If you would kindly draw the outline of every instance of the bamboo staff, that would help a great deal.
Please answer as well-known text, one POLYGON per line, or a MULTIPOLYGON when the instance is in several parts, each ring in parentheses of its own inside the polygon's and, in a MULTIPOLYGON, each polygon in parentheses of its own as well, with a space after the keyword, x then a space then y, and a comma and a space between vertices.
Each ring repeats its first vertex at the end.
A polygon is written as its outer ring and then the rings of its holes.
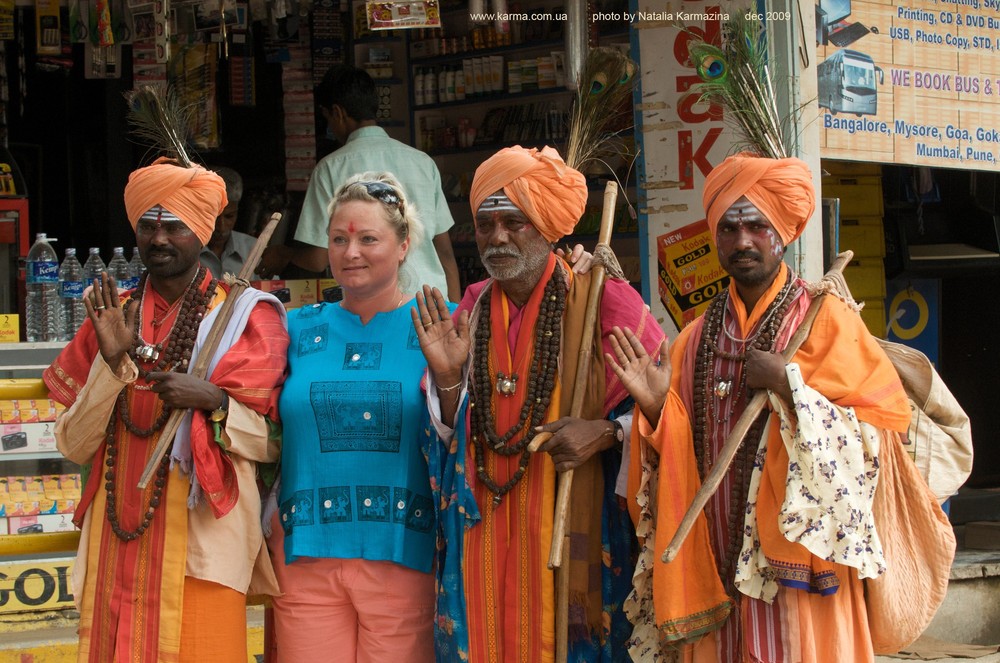
MULTIPOLYGON (((554 523, 548 568, 556 570, 556 662, 566 661, 568 656, 568 619, 569 585, 568 548, 565 544, 570 507, 570 500, 574 471, 570 469, 561 474, 557 492, 554 523)), ((581 337, 581 350, 577 363, 577 369, 569 416, 580 418, 592 359, 592 347, 600 298, 607 272, 602 264, 593 269, 593 279, 589 293, 581 337)), ((618 190, 616 182, 608 182, 605 188, 603 209, 598 244, 608 245, 610 241, 618 190)), ((533 452, 552 437, 552 433, 541 433, 532 439, 528 448, 533 452)))
MULTIPOLYGON (((281 214, 276 212, 270 218, 257 240, 236 281, 231 287, 209 332, 190 373, 196 377, 204 379, 211 361, 233 314, 235 303, 239 296, 246 289, 273 232, 281 218, 281 214)), ((186 409, 173 409, 163 428, 155 448, 138 482, 139 490, 145 489, 174 439, 186 409)))
MULTIPOLYGON (((674 560, 693 526, 695 521, 710 499, 718 490, 725 475, 752 424, 763 410, 768 400, 767 391, 760 388, 755 393, 734 426, 712 468, 684 516, 676 532, 661 557, 663 562, 668 563, 674 560)), ((825 293, 814 298, 803 320, 782 353, 784 360, 788 362, 808 336, 823 299, 825 293)), ((849 250, 839 254, 823 280, 828 280, 841 273, 853 256, 853 252, 849 250)))

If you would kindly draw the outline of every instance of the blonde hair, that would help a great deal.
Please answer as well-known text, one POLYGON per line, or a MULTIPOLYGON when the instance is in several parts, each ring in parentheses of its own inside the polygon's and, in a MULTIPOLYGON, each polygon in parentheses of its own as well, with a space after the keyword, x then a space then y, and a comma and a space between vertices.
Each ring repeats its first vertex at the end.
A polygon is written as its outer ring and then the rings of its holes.
POLYGON ((327 218, 331 219, 339 205, 351 201, 366 201, 379 203, 385 214, 386 221, 394 230, 401 243, 410 239, 410 252, 423 241, 424 226, 415 207, 408 203, 402 186, 392 173, 370 171, 351 176, 338 190, 327 209, 327 218), (389 186, 399 201, 398 205, 387 202, 369 193, 365 184, 378 183, 389 186))

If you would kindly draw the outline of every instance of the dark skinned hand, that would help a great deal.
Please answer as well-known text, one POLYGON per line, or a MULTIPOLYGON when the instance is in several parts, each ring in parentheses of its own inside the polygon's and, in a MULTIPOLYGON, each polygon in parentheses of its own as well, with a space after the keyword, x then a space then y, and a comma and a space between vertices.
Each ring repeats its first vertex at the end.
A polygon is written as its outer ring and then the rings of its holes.
POLYGON ((155 371, 148 373, 146 379, 153 384, 152 391, 158 394, 164 403, 176 409, 185 409, 189 408, 210 411, 220 407, 223 399, 223 390, 217 386, 205 380, 185 373, 155 371))
POLYGON ((605 353, 605 359, 649 422, 655 426, 659 419, 670 385, 672 374, 672 367, 669 359, 667 339, 662 340, 658 353, 654 358, 648 355, 639 338, 628 328, 623 329, 614 326, 610 338, 613 354, 605 353))
POLYGON ((763 351, 753 348, 747 351, 745 366, 747 386, 752 389, 767 389, 780 396, 790 404, 793 399, 785 370, 786 362, 781 354, 763 351))
POLYGON ((549 452, 558 472, 564 472, 582 464, 597 452, 610 448, 614 443, 614 428, 612 422, 605 420, 588 420, 570 417, 563 417, 558 420, 535 428, 535 433, 548 432, 554 435, 539 447, 539 451, 549 452))
POLYGON ((134 324, 137 307, 129 300, 127 310, 123 311, 114 280, 110 278, 107 272, 102 272, 100 279, 94 278, 90 295, 83 298, 87 314, 94 327, 101 355, 112 371, 117 372, 126 353, 132 346, 134 339, 134 324))

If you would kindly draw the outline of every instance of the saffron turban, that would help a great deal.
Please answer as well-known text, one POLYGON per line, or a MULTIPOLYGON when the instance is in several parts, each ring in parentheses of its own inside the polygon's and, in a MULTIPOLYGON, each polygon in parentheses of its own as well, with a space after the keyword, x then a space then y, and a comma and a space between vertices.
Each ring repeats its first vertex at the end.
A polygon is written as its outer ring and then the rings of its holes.
POLYGON ((149 166, 138 169, 131 173, 124 192, 124 199, 128 218, 134 230, 141 215, 157 206, 161 206, 179 218, 197 235, 203 246, 207 244, 215 228, 215 221, 228 203, 224 181, 220 176, 199 166, 187 168, 176 165, 169 159, 162 157, 149 166))
POLYGON ((810 170, 804 162, 796 158, 777 159, 758 157, 745 153, 728 157, 711 171, 706 178, 703 194, 703 202, 713 241, 716 236, 716 229, 722 216, 738 199, 744 196, 759 209, 777 231, 786 246, 800 236, 815 207, 815 193, 810 170))
POLYGON ((568 166, 555 149, 549 147, 526 149, 519 146, 502 149, 480 165, 476 172, 471 186, 470 199, 473 216, 488 196, 502 189, 507 196, 528 218, 537 230, 551 243, 571 233, 585 209, 588 193, 585 177, 577 170, 568 166))

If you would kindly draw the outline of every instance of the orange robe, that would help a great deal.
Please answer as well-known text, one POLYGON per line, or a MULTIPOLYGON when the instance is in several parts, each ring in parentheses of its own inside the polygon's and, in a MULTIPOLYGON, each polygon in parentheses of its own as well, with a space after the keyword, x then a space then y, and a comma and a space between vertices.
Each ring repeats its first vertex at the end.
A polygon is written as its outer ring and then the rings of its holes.
MULTIPOLYGON (((753 638, 758 651, 772 651, 773 660, 830 661, 862 661, 873 659, 861 582, 853 569, 814 558, 802 545, 785 541, 777 532, 778 511, 783 500, 788 459, 775 416, 764 430, 768 444, 761 474, 757 519, 766 556, 806 573, 806 585, 840 586, 827 595, 781 586, 772 605, 741 595, 737 606, 725 592, 714 561, 721 553, 709 532, 712 525, 703 511, 675 561, 667 565, 658 561, 700 485, 694 452, 693 407, 694 379, 695 358, 704 322, 701 317, 682 332, 671 349, 672 381, 656 430, 641 417, 635 429, 645 448, 631 456, 629 493, 650 496, 653 486, 643 485, 643 465, 659 464, 654 503, 644 512, 633 502, 629 502, 639 535, 654 538, 643 543, 653 551, 651 586, 654 625, 663 644, 681 645, 688 660, 751 660, 746 641, 753 638), (758 644, 764 636, 772 638, 771 648, 758 644), (730 638, 727 647, 718 638, 730 638), (644 516, 649 527, 640 526, 644 516)), ((883 430, 883 443, 896 443, 910 421, 907 399, 892 365, 854 312, 834 296, 826 296, 808 338, 791 360, 799 365, 806 384, 840 407, 853 408, 859 420, 883 430)), ((782 265, 780 274, 753 310, 747 313, 732 284, 730 308, 742 339, 749 337, 784 283, 787 267, 782 265)), ((783 348, 808 307, 812 297, 801 291, 786 313, 786 324, 779 333, 778 349, 783 348)), ((709 417, 706 437, 727 423, 709 417)), ((740 414, 748 396, 743 393, 733 420, 740 414)), ((709 450, 711 465, 719 448, 709 450)), ((745 444, 757 445, 760 440, 747 440, 745 444)))
MULTIPOLYGON (((148 530, 132 541, 121 541, 107 523, 105 473, 106 442, 101 444, 90 461, 92 469, 74 520, 80 526, 90 511, 89 540, 80 542, 88 560, 82 594, 79 660, 106 661, 124 658, 147 661, 179 661, 182 653, 181 632, 185 581, 189 527, 189 477, 175 467, 167 475, 164 490, 148 530)), ((276 419, 276 401, 284 371, 288 338, 277 311, 268 304, 253 309, 242 336, 226 353, 213 373, 212 382, 225 389, 236 402, 276 419)), ((145 438, 132 433, 118 420, 108 429, 116 444, 115 473, 116 511, 123 530, 134 530, 148 507, 153 485, 140 492, 136 484, 160 433, 145 438)), ((216 443, 205 412, 195 412, 191 438, 194 468, 206 488, 205 497, 218 519, 230 511, 241 497, 231 457, 216 443)), ((70 407, 85 388, 94 363, 101 360, 93 327, 88 320, 43 376, 54 398, 70 407)), ((151 287, 143 300, 143 338, 152 343, 165 339, 177 314, 151 287), (154 317, 163 319, 155 326, 154 317)), ((131 418, 141 428, 149 427, 162 411, 163 403, 141 378, 123 387, 131 418)), ((209 309, 225 301, 226 290, 220 286, 209 309)), ((207 277, 198 287, 206 289, 211 277, 207 277)), ((259 499, 255 492, 249 499, 259 499)))

